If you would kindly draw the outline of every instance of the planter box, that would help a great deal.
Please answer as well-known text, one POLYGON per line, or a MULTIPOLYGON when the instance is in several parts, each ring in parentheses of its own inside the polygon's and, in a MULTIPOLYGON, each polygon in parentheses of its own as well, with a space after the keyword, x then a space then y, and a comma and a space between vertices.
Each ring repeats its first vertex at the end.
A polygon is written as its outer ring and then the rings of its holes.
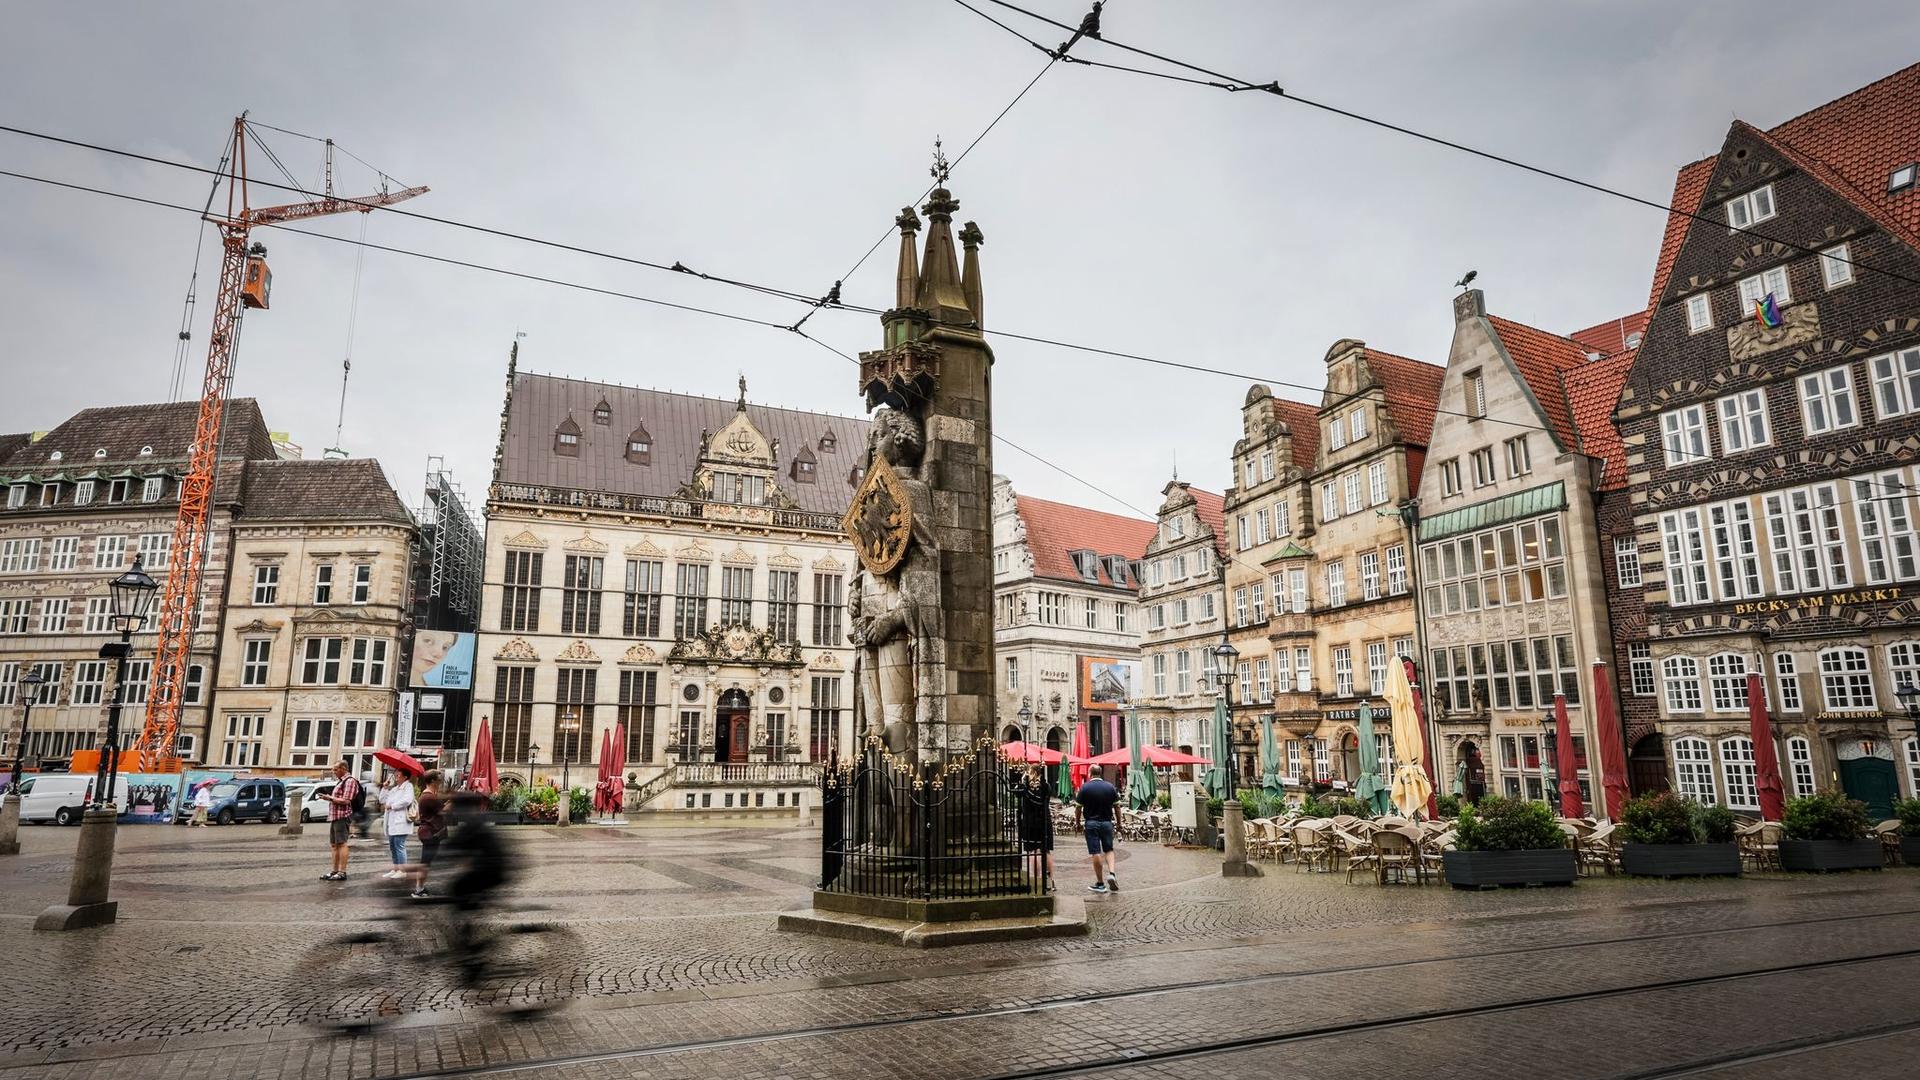
POLYGON ((1793 871, 1830 871, 1864 869, 1880 869, 1883 865, 1882 846, 1878 838, 1847 841, 1813 840, 1781 840, 1779 846, 1781 869, 1793 871))
POLYGON ((488 824, 497 825, 514 825, 523 823, 523 815, 518 811, 485 811, 483 818, 488 824))
POLYGON ((1573 884, 1577 876, 1576 854, 1571 848, 1504 851, 1447 851, 1444 855, 1445 880, 1456 888, 1478 888, 1517 885, 1573 884))
POLYGON ((1729 842, 1716 844, 1623 844, 1621 851, 1621 870, 1630 875, 1668 877, 1738 875, 1742 872, 1738 844, 1729 842))
POLYGON ((1901 861, 1907 866, 1920 867, 1920 837, 1902 837, 1900 845, 1901 861))

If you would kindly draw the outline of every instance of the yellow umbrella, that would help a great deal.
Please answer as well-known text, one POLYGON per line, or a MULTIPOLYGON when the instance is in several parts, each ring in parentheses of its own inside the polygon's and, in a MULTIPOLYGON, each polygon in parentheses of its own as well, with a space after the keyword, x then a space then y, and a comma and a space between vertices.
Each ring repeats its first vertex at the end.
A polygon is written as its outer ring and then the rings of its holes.
POLYGON ((1389 664, 1387 687, 1383 696, 1392 718, 1391 728, 1395 754, 1399 761, 1391 784, 1390 799, 1402 815, 1410 818, 1426 807, 1433 788, 1422 767, 1423 744, 1420 723, 1404 661, 1389 664))

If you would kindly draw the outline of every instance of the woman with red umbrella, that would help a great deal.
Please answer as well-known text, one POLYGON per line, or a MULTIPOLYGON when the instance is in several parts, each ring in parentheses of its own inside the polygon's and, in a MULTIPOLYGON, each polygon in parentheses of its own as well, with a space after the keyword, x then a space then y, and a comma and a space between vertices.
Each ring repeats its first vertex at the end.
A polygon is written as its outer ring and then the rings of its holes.
POLYGON ((392 858, 392 867, 384 878, 397 879, 411 877, 411 871, 407 869, 407 841, 415 829, 412 818, 416 799, 411 777, 424 775, 424 767, 415 759, 401 751, 389 748, 377 751, 374 758, 391 767, 389 782, 381 789, 380 798, 384 826, 392 858))

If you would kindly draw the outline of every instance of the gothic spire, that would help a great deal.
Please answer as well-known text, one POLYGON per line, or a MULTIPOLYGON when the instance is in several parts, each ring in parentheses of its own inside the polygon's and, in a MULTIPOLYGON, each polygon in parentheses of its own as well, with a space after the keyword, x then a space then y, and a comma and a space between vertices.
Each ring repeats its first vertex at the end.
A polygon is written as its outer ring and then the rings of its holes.
POLYGON ((894 223, 900 229, 901 237, 896 280, 896 308, 907 308, 913 305, 917 288, 918 270, 918 257, 915 238, 920 225, 920 220, 912 207, 903 207, 894 223))
POLYGON ((936 138, 935 162, 931 171, 937 185, 922 209, 928 216, 928 232, 914 306, 930 313, 936 321, 961 325, 973 321, 960 285, 959 269, 951 229, 952 214, 960 205, 945 186, 950 168, 936 138))
POLYGON ((975 222, 967 221, 958 235, 964 250, 961 284, 964 298, 977 326, 984 327, 984 311, 978 249, 984 242, 984 236, 975 222))

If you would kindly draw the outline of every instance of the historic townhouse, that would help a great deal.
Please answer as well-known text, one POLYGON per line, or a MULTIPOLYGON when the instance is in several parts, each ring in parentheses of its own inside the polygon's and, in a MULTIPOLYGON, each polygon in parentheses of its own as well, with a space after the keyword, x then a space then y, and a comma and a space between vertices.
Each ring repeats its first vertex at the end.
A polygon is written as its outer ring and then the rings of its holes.
POLYGON ((1224 574, 1228 638, 1239 654, 1232 703, 1241 778, 1257 777, 1261 717, 1276 712, 1282 723, 1311 730, 1319 712, 1312 694, 1313 631, 1307 603, 1307 568, 1295 564, 1309 555, 1301 546, 1315 531, 1307 484, 1319 444, 1319 422, 1313 405, 1274 397, 1267 386, 1256 384, 1249 389, 1242 406, 1243 436, 1235 445, 1231 464, 1236 481, 1224 498, 1230 556, 1224 574))
POLYGON ((1920 443, 1920 286, 1920 190, 1915 183, 1920 143, 1920 64, 1765 131, 1735 121, 1718 154, 1680 170, 1672 205, 1685 212, 1670 219, 1650 298, 1651 318, 1616 414, 1628 455, 1660 736, 1679 792, 1745 811, 1759 808, 1743 675, 1754 664, 1765 674, 1788 794, 1838 787, 1886 817, 1895 794, 1920 791, 1920 749, 1895 691, 1920 679, 1920 637, 1910 629, 1920 609, 1920 554, 1912 492, 1920 443))
POLYGON ((323 459, 248 462, 245 467, 245 503, 231 525, 232 571, 225 586, 212 730, 204 756, 208 766, 318 773, 335 761, 349 760, 357 774, 375 769, 374 751, 393 744, 397 689, 404 681, 400 663, 405 637, 414 521, 379 465, 373 460, 323 459))
MULTIPOLYGON (((1440 739, 1436 771, 1445 787, 1469 749, 1481 751, 1491 791, 1537 799, 1549 797, 1550 765, 1540 724, 1558 692, 1565 694, 1575 742, 1574 771, 1588 804, 1603 782, 1589 709, 1593 660, 1611 650, 1605 581, 1595 513, 1604 467, 1603 433, 1581 429, 1568 382, 1578 383, 1593 351, 1571 339, 1487 314, 1482 292, 1472 289, 1454 299, 1455 330, 1420 482, 1418 538, 1424 658, 1422 674, 1440 739)), ((1605 413, 1589 409, 1586 419, 1604 428, 1605 413)))
MULTIPOLYGON (((111 662, 98 657, 100 646, 118 635, 110 627, 109 581, 128 569, 137 556, 154 579, 163 581, 169 568, 179 485, 196 425, 198 402, 86 408, 43 435, 0 439, 12 448, 0 463, 0 708, 19 705, 18 679, 33 666, 47 679, 33 712, 26 758, 51 765, 98 744, 113 691, 111 662)), ((206 562, 200 620, 185 681, 178 752, 185 761, 202 761, 207 752, 209 671, 215 666, 217 607, 227 588, 229 526, 243 498, 243 463, 273 460, 276 453, 258 406, 252 399, 235 399, 226 406, 222 463, 214 490, 212 545, 206 562)), ((138 734, 152 680, 154 626, 134 637, 122 730, 138 734)), ((1 754, 11 763, 18 721, 13 714, 1 754)))
POLYGON ((1226 548, 1222 497, 1175 479, 1165 486, 1155 534, 1144 554, 1145 575, 1139 592, 1146 622, 1141 646, 1146 687, 1141 717, 1149 726, 1155 744, 1190 748, 1202 756, 1212 757, 1210 722, 1218 687, 1214 679, 1215 650, 1225 639, 1223 589, 1226 548))
MULTIPOLYGON (((1310 706, 1311 730, 1303 720, 1286 722, 1285 771, 1289 776, 1329 775, 1351 782, 1358 776, 1357 705, 1384 692, 1390 656, 1416 656, 1417 621, 1411 514, 1402 512, 1415 493, 1432 428, 1445 369, 1366 347, 1363 342, 1343 338, 1326 354, 1327 384, 1318 413, 1318 452, 1308 483, 1317 525, 1309 551, 1292 544, 1267 562, 1277 589, 1284 573, 1292 618, 1310 608, 1317 693, 1310 706)), ((1384 772, 1393 760, 1390 734, 1383 723, 1375 728, 1384 772)), ((1294 646, 1296 691, 1308 690, 1297 640, 1294 646)))
POLYGON ((1156 530, 1153 522, 1020 495, 1005 477, 994 478, 995 653, 1000 669, 995 707, 1001 739, 1028 739, 1055 749, 1071 750, 1073 725, 1084 721, 1096 751, 1125 746, 1124 705, 1142 691, 1130 678, 1139 661, 1142 623, 1138 605, 1141 559, 1156 530))
POLYGON ((566 761, 574 779, 590 782, 604 731, 625 724, 628 769, 644 787, 640 799, 662 810, 793 806, 813 779, 803 763, 821 761, 853 740, 846 590, 855 563, 840 522, 858 481, 867 433, 866 421, 748 404, 744 380, 734 401, 522 373, 511 359, 500 441, 486 512, 485 567, 474 715, 488 721, 503 774, 559 778, 566 761))

